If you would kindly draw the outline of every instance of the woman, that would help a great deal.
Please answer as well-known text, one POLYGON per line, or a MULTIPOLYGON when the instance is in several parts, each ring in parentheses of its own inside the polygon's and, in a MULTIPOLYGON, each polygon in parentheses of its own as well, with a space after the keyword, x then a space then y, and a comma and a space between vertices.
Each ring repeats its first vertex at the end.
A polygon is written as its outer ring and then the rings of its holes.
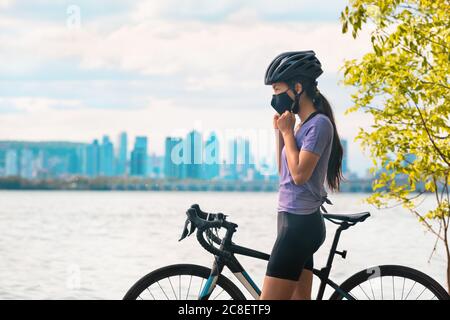
POLYGON ((324 201, 331 203, 327 198, 327 193, 324 187, 325 177, 329 188, 333 191, 338 190, 342 178, 341 167, 343 151, 336 128, 332 110, 326 98, 318 91, 316 79, 322 74, 321 64, 313 51, 285 52, 276 57, 268 67, 265 77, 265 84, 273 86, 274 92, 271 105, 278 112, 274 117, 274 127, 277 132, 277 155, 280 180, 278 210, 278 234, 268 264, 260 299, 311 299, 313 256, 325 239, 325 224, 320 210, 324 201), (294 131, 296 113, 301 121, 299 127, 294 131))

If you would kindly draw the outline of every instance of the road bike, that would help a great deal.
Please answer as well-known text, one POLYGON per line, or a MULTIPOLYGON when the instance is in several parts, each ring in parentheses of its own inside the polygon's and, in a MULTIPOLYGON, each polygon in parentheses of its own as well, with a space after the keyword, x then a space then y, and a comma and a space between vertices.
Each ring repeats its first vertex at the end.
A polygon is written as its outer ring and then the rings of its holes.
MULTIPOLYGON (((198 205, 194 204, 186 212, 187 216, 180 241, 190 235, 197 229, 196 237, 201 246, 215 257, 211 268, 190 264, 176 264, 160 268, 148 274, 135 283, 123 298, 127 300, 241 300, 246 300, 246 297, 236 284, 221 273, 226 266, 254 299, 258 299, 261 293, 259 288, 239 262, 235 255, 242 255, 264 260, 269 260, 271 255, 235 244, 232 239, 238 225, 227 220, 228 216, 222 213, 209 213, 202 211, 198 205), (226 231, 225 236, 221 239, 217 231, 223 227, 226 231)), ((339 285, 329 278, 334 258, 337 254, 345 259, 347 254, 346 250, 338 251, 338 243, 342 232, 359 223, 365 221, 370 215, 369 211, 353 214, 334 214, 322 213, 324 218, 333 223, 338 225, 325 267, 313 270, 313 274, 320 279, 320 283, 317 295, 317 300, 322 300, 327 286, 331 287, 332 293, 329 299, 336 300, 449 300, 450 298, 446 290, 436 281, 427 275, 419 271, 408 267, 396 265, 381 265, 368 268, 356 273, 339 285)))

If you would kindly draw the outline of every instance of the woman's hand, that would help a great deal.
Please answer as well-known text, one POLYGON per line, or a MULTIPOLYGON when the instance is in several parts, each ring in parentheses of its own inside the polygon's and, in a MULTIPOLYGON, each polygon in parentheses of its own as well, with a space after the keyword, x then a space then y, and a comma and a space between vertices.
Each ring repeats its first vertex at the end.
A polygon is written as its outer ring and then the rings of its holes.
POLYGON ((301 126, 300 122, 299 125, 298 123, 294 130, 294 134, 296 134, 301 127, 301 126))
POLYGON ((278 118, 277 123, 278 128, 284 136, 284 134, 292 133, 295 123, 295 115, 288 111, 286 111, 278 118))
POLYGON ((273 117, 273 125, 274 129, 279 129, 278 127, 277 122, 280 117, 280 116, 277 112, 273 117))

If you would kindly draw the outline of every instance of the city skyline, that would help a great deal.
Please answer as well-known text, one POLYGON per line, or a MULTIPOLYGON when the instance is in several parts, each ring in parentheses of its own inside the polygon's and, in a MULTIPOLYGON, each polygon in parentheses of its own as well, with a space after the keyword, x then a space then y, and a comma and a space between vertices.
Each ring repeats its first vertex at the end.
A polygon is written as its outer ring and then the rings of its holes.
MULTIPOLYGON (((12 176, 17 175, 25 178, 56 177, 75 175, 90 177, 103 177, 126 176, 186 179, 213 179, 252 180, 267 176, 277 176, 275 154, 271 157, 262 157, 256 153, 249 139, 242 136, 238 136, 222 141, 214 131, 205 136, 202 132, 193 129, 184 137, 165 137, 165 152, 161 155, 152 150, 153 140, 145 136, 137 136, 132 144, 126 132, 120 132, 115 143, 108 135, 104 135, 99 139, 95 138, 89 143, 53 142, 36 142, 0 141, 0 176, 12 176), (58 148, 52 145, 59 143, 63 145, 58 148), (127 145, 133 146, 129 151, 127 145)), ((345 175, 349 174, 358 175, 347 171, 346 164, 342 168, 345 175)), ((347 152, 344 146, 344 164, 347 163, 347 152)), ((342 143, 345 147, 348 143, 342 139, 342 143)))

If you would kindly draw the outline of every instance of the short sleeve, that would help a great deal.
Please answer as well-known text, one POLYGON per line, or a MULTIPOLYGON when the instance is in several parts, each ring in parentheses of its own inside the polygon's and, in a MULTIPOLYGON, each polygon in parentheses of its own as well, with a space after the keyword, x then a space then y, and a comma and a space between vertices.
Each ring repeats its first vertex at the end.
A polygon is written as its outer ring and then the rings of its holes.
POLYGON ((327 147, 332 141, 333 137, 333 127, 331 123, 328 119, 321 119, 310 127, 303 138, 301 150, 309 151, 321 156, 327 147))

